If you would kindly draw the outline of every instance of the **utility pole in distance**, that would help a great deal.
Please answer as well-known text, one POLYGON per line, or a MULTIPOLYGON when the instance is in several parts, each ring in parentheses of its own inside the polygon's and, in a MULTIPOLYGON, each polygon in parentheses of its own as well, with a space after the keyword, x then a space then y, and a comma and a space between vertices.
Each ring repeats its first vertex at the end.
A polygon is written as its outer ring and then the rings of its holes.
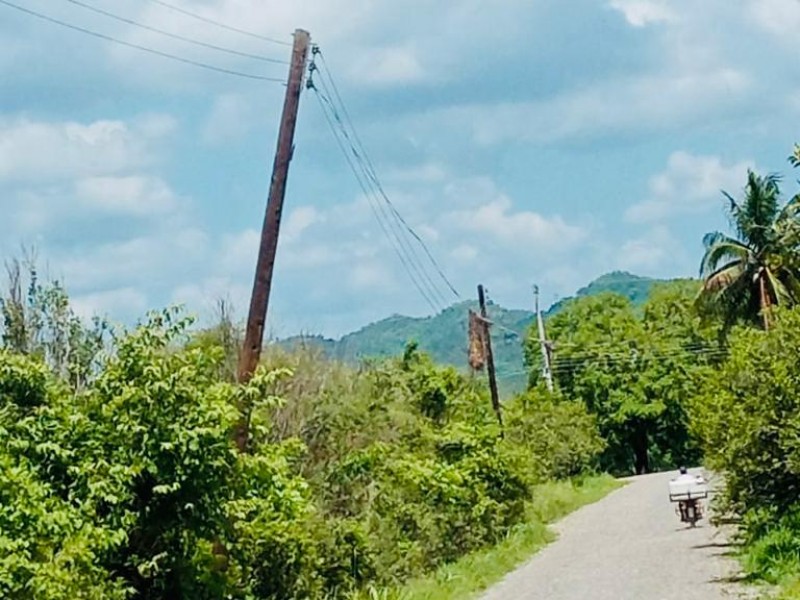
POLYGON ((495 368, 490 333, 490 324, 488 318, 485 299, 485 293, 483 285, 479 285, 478 290, 479 302, 481 314, 485 335, 484 334, 485 343, 487 370, 489 381, 492 405, 497 417, 498 422, 502 431, 503 423, 497 385, 495 368))
MULTIPOLYGON (((238 365, 238 381, 243 384, 250 380, 258 365, 260 359, 273 276, 278 239, 289 168, 294 148, 294 138, 303 80, 307 64, 310 42, 310 33, 299 28, 295 33, 288 81, 274 162, 267 206, 263 225, 244 342, 238 365)), ((245 450, 247 443, 249 423, 248 407, 243 407, 242 422, 236 431, 236 442, 240 450, 245 450)))
POLYGON ((535 308, 538 330, 538 335, 542 353, 543 361, 542 373, 549 391, 553 393, 554 387, 552 373, 550 352, 546 338, 545 330, 539 302, 539 289, 538 285, 534 285, 535 308))

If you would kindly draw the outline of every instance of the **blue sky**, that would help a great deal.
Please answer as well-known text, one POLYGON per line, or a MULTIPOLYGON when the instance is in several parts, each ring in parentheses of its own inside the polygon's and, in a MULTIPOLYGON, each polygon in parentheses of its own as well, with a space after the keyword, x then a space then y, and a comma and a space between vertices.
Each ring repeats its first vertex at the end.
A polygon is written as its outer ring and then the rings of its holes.
MULTIPOLYGON (((785 158, 799 137, 800 97, 800 3, 796 0, 704 0, 497 0, 408 1, 346 0, 172 0, 208 18, 289 41, 295 27, 307 28, 324 52, 357 127, 393 202, 426 242, 463 296, 472 296, 477 283, 484 282, 496 302, 516 308, 530 305, 532 283, 539 283, 546 301, 570 294, 596 276, 617 268, 661 278, 696 275, 703 232, 726 227, 720 188, 738 194, 748 168, 789 173, 785 158)), ((182 302, 200 316, 209 316, 216 299, 227 296, 242 315, 247 305, 284 88, 204 71, 66 30, 0 5, 0 258, 17 254, 20 244, 35 245, 50 274, 65 281, 81 314, 101 313, 128 322, 151 308, 182 302)), ((270 314, 270 334, 284 336, 302 331, 338 335, 393 313, 423 315, 431 311, 408 280, 338 150, 313 96, 303 95, 270 314)), ((222 55, 103 18, 64 0, 18 0, 33 10, 134 43, 229 68, 285 78, 285 67, 222 55)), ((290 49, 202 24, 147 0, 84 1, 152 26, 242 51, 286 59, 290 49)))

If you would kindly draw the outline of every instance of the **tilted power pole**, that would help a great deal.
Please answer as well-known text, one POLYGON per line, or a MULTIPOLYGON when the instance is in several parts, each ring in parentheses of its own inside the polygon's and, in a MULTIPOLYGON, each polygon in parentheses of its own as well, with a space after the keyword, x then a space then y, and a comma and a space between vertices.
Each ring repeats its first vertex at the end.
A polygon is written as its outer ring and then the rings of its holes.
POLYGON ((502 415, 493 356, 490 332, 490 325, 486 308, 485 293, 483 285, 478 285, 479 302, 482 320, 484 328, 484 334, 487 368, 491 396, 492 406, 496 414, 501 430, 503 426, 502 415))
MULTIPOLYGON (((251 379, 259 363, 263 341, 278 242, 279 232, 289 168, 294 148, 294 138, 300 99, 310 46, 310 33, 299 29, 295 31, 291 62, 268 199, 263 225, 244 342, 238 365, 238 382, 245 383, 251 379)), ((242 422, 236 431, 236 442, 240 450, 244 450, 247 444, 249 424, 249 407, 242 407, 242 422)))
POLYGON ((535 308, 538 330, 538 334, 543 360, 542 373, 549 391, 553 393, 554 387, 550 351, 546 337, 544 323, 539 302, 539 288, 537 284, 534 286, 535 308))

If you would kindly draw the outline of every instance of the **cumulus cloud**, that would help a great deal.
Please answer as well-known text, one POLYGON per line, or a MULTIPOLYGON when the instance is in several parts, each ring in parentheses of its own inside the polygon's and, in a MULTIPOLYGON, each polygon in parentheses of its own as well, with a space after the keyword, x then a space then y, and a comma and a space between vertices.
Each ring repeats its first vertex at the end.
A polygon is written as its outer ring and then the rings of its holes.
POLYGON ((90 319, 95 316, 116 316, 141 314, 149 308, 146 294, 141 289, 130 287, 123 287, 99 292, 75 295, 71 299, 72 307, 79 316, 85 319, 90 319))
POLYGON ((749 0, 747 4, 747 11, 755 20, 761 26, 770 32, 797 44, 797 32, 800 27, 800 4, 795 0, 749 0))
POLYGON ((178 199, 168 184, 158 177, 145 176, 107 177, 89 177, 78 180, 76 184, 76 195, 87 209, 110 213, 140 217, 156 217, 173 212, 178 207, 178 199))
POLYGON ((710 72, 660 74, 656 76, 648 75, 604 82, 590 88, 567 92, 547 100, 453 107, 423 117, 419 122, 420 127, 430 127, 437 123, 447 123, 452 127, 471 131, 473 140, 479 144, 490 145, 506 142, 554 142, 579 138, 590 138, 635 132, 656 132, 698 122, 727 105, 737 103, 752 86, 748 75, 730 68, 723 68, 710 72))
POLYGON ((683 214, 696 214, 720 206, 721 190, 735 190, 741 187, 745 179, 747 169, 754 167, 752 161, 724 162, 720 157, 697 155, 685 152, 675 152, 669 157, 666 169, 652 178, 649 185, 650 194, 647 199, 628 208, 625 213, 626 220, 636 223, 655 222, 676 217, 683 214))
POLYGON ((680 243, 666 226, 654 226, 637 237, 626 241, 620 248, 618 258, 618 268, 643 274, 659 276, 669 272, 669 268, 682 261, 686 254, 680 243))
POLYGON ((99 120, 88 123, 38 121, 23 117, 11 118, 0 118, 0 180, 7 182, 37 182, 70 179, 83 176, 112 175, 149 165, 153 161, 157 142, 174 129, 174 122, 170 118, 152 116, 138 123, 129 123, 117 120, 99 120))
POLYGON ((215 145, 239 140, 252 130, 256 123, 261 123, 264 119, 264 115, 256 110, 252 97, 244 94, 229 94, 221 95, 215 99, 203 129, 203 140, 208 144, 215 145))
POLYGON ((609 5, 614 9, 622 13, 629 24, 635 27, 643 27, 650 24, 668 22, 674 20, 676 16, 672 9, 666 2, 659 0, 612 0, 609 5))
POLYGON ((560 217, 547 217, 531 211, 514 211, 512 201, 508 198, 502 196, 474 210, 456 211, 445 216, 445 220, 451 220, 456 227, 468 233, 488 234, 496 242, 516 248, 536 247, 544 249, 550 247, 557 250, 573 246, 584 238, 587 232, 580 227, 568 224, 560 217))

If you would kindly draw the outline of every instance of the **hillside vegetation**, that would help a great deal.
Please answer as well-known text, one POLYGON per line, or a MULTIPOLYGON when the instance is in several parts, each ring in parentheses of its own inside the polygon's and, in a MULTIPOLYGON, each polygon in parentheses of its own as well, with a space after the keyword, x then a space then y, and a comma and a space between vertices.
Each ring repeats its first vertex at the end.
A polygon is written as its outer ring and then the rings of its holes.
MULTIPOLYGON (((462 370, 466 369, 468 324, 466 317, 468 310, 478 311, 477 301, 466 301, 455 305, 432 317, 416 318, 396 315, 366 326, 337 340, 316 336, 300 336, 280 341, 279 345, 285 348, 309 346, 322 350, 328 358, 357 365, 362 359, 400 356, 408 342, 413 342, 439 364, 450 365, 462 370)), ((533 311, 518 309, 508 309, 490 302, 488 308, 490 318, 499 326, 494 328, 493 335, 498 382, 504 396, 510 396, 525 389, 528 377, 525 367, 521 340, 535 317, 533 311)), ((652 288, 660 281, 624 272, 613 272, 600 277, 576 293, 576 299, 610 292, 627 297, 635 306, 642 306, 647 299, 652 288)), ((555 315, 568 304, 569 298, 558 302, 545 312, 545 319, 555 315)))

